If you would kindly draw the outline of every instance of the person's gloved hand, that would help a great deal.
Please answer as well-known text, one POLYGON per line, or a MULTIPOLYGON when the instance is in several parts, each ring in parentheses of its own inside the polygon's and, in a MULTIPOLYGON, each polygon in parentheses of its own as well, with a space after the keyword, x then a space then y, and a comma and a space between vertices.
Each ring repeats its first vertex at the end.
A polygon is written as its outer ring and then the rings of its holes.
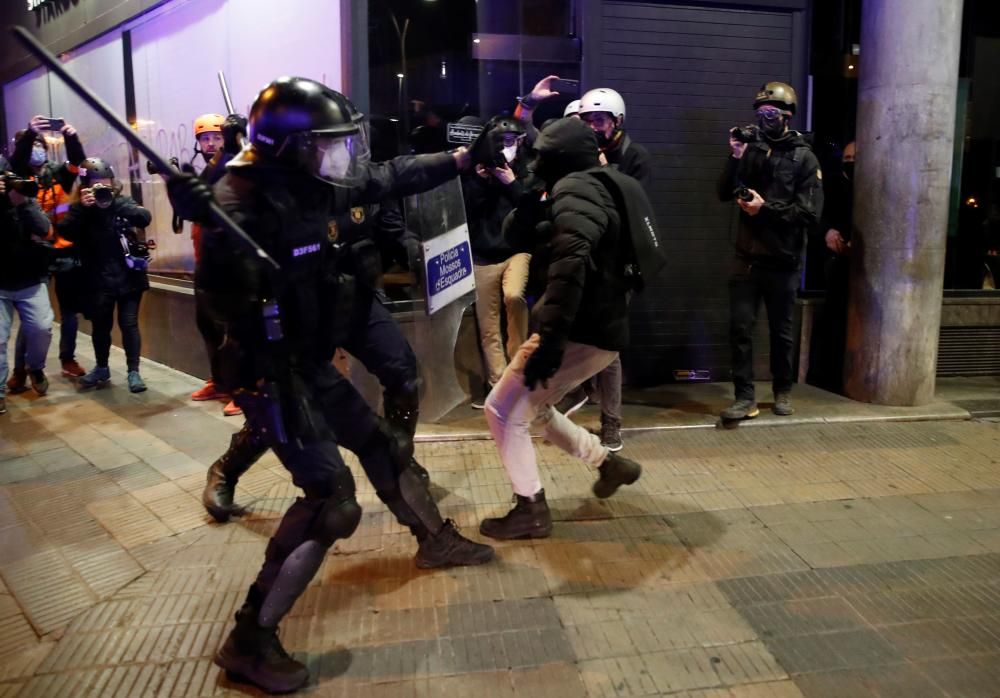
POLYGON ((210 218, 210 205, 214 199, 211 190, 206 183, 199 178, 188 165, 180 172, 171 176, 167 182, 167 190, 170 201, 176 215, 184 219, 202 223, 208 222, 210 218))
POLYGON ((240 152, 243 146, 243 141, 247 135, 247 118, 238 114, 230 114, 225 119, 222 126, 223 144, 223 149, 226 153, 235 155, 240 152))
POLYGON ((564 346, 563 342, 543 337, 539 341, 539 345, 527 359, 524 369, 524 384, 530 390, 534 390, 537 384, 541 383, 543 388, 548 388, 547 381, 557 372, 561 365, 564 352, 564 346))
POLYGON ((506 161, 502 154, 503 144, 503 133, 497 128, 481 131, 468 147, 471 157, 472 165, 482 165, 487 168, 496 168, 506 166, 506 161))

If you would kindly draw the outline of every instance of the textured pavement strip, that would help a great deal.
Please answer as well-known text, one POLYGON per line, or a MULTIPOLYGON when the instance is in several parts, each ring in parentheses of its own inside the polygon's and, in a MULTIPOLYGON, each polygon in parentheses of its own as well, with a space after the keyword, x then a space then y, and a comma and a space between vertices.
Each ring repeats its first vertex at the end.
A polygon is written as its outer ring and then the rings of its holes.
MULTIPOLYGON (((540 462, 558 526, 551 540, 500 544, 497 565, 424 573, 412 567, 413 541, 388 515, 365 480, 357 478, 365 517, 356 537, 338 544, 282 629, 285 644, 312 667, 314 695, 435 696, 497 695, 749 697, 753 696, 1000 696, 1000 428, 996 423, 954 422, 805 424, 779 429, 660 431, 629 436, 627 453, 647 467, 642 481, 605 503, 588 496, 594 473, 548 446, 540 446, 540 462)), ((47 398, 13 397, 0 435, 0 696, 161 696, 244 695, 248 692, 222 678, 210 660, 259 565, 266 540, 297 491, 272 455, 265 456, 240 483, 239 495, 251 514, 225 527, 208 523, 198 499, 206 465, 221 452, 237 425, 218 416, 218 404, 198 405, 185 400, 197 380, 153 365, 144 370, 151 392, 134 397, 120 387, 80 396, 58 378, 47 398)), ((510 492, 492 442, 420 443, 417 454, 432 471, 441 508, 474 535, 478 520, 508 507, 510 492)))

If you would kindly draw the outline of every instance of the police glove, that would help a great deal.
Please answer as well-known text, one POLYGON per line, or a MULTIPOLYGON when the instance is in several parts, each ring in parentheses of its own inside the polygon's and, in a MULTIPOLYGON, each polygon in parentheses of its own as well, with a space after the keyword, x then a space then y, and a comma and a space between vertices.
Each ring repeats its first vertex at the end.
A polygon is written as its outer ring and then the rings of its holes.
POLYGON ((187 166, 184 170, 171 176, 167 182, 167 190, 169 199, 176 215, 184 219, 204 223, 210 221, 210 205, 214 199, 210 188, 187 166))
POLYGON ((239 153, 242 148, 243 142, 247 135, 247 118, 238 114, 229 114, 222 124, 223 148, 224 152, 234 155, 239 153))
POLYGON ((548 388, 548 380, 557 372, 561 365, 564 352, 564 342, 550 338, 542 337, 537 348, 527 359, 524 369, 524 384, 529 390, 533 390, 540 382, 543 388, 548 388))
POLYGON ((473 166, 480 165, 489 168, 495 168, 507 165, 502 153, 503 145, 503 133, 496 127, 489 130, 483 129, 469 146, 469 150, 473 166))

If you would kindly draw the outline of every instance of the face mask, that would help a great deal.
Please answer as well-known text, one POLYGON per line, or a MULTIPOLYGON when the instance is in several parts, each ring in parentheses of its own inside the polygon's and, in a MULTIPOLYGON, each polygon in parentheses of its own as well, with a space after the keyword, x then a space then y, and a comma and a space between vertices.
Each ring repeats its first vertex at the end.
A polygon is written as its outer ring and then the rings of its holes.
POLYGON ((854 167, 855 163, 853 161, 843 162, 843 172, 845 176, 848 180, 853 180, 854 172, 854 167))
POLYGON ((785 128, 785 122, 783 117, 780 116, 774 119, 770 119, 762 117, 758 117, 758 125, 761 131, 764 135, 773 139, 779 138, 784 134, 785 128))
POLYGON ((36 167, 43 165, 47 159, 47 153, 44 147, 34 147, 31 153, 29 161, 30 165, 36 167))
POLYGON ((502 151, 505 159, 509 163, 515 159, 517 151, 517 144, 508 147, 504 147, 502 151))

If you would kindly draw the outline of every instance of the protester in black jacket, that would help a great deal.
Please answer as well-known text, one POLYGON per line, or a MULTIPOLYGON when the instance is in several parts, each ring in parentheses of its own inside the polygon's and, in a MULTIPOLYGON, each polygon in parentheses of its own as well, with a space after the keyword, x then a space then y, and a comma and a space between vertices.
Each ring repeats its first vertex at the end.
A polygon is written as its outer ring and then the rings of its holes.
MULTIPOLYGON (((505 233, 503 223, 524 192, 524 181, 527 175, 525 162, 526 152, 523 148, 524 127, 512 117, 496 116, 486 126, 487 130, 496 128, 503 133, 503 150, 506 162, 500 167, 477 167, 475 173, 462 179, 476 284, 476 311, 477 325, 489 386, 493 386, 499 381, 508 362, 527 338, 528 316, 526 293, 531 256, 528 252, 528 241, 505 233), (501 307, 506 309, 507 334, 506 351, 501 332, 501 307)), ((482 409, 482 403, 473 402, 473 407, 482 409)))
POLYGON ((92 335, 96 364, 95 368, 78 380, 83 389, 105 384, 110 380, 109 359, 112 325, 116 305, 127 363, 127 382, 131 392, 141 392, 147 389, 139 373, 141 342, 138 321, 138 312, 142 295, 149 287, 147 274, 148 254, 139 244, 134 227, 147 227, 152 219, 151 213, 129 197, 121 195, 121 188, 110 165, 98 158, 89 158, 81 164, 78 199, 71 207, 68 215, 58 226, 59 233, 78 247, 88 288, 87 308, 92 324, 92 335))
POLYGON ((24 347, 19 354, 26 360, 25 370, 35 391, 42 396, 47 391, 48 381, 44 373, 46 357, 51 339, 53 316, 45 282, 48 274, 49 253, 48 246, 44 241, 50 224, 35 199, 14 189, 8 190, 8 180, 12 186, 25 186, 5 177, 0 177, 0 415, 6 412, 5 394, 7 387, 7 345, 13 320, 13 310, 17 311, 20 317, 24 347))
MULTIPOLYGON (((65 217, 69 209, 69 196, 77 177, 78 166, 87 157, 76 129, 68 122, 53 131, 54 124, 46 116, 36 115, 30 121, 27 128, 16 132, 14 150, 11 156, 11 169, 20 175, 34 177, 39 186, 37 200, 53 227, 65 217), (53 137, 62 137, 66 160, 61 162, 54 161, 44 133, 51 133, 53 137)), ((59 356, 63 375, 71 378, 82 376, 85 372, 75 358, 78 329, 79 300, 83 294, 81 286, 82 277, 78 259, 72 246, 63 239, 55 239, 58 260, 53 273, 55 292, 60 311, 59 356)), ((13 375, 8 385, 12 393, 25 389, 24 343, 19 331, 13 375)))
POLYGON ((484 535, 499 538, 545 537, 551 534, 552 522, 538 474, 538 467, 529 429, 533 424, 541 429, 548 441, 601 470, 592 491, 600 498, 611 496, 621 485, 634 483, 642 472, 639 464, 619 456, 600 443, 600 438, 572 422, 552 407, 565 394, 608 366, 628 343, 627 305, 629 288, 625 273, 622 215, 616 208, 611 193, 587 170, 599 167, 597 141, 591 129, 577 118, 563 118, 544 129, 534 145, 538 154, 532 168, 550 196, 547 206, 528 206, 513 215, 515 225, 523 230, 526 218, 535 217, 535 225, 550 230, 547 287, 531 313, 532 336, 523 344, 488 397, 485 415, 516 496, 516 505, 505 517, 485 519, 479 529, 484 535))
POLYGON ((723 202, 735 199, 741 210, 735 244, 736 257, 730 280, 730 331, 735 402, 720 414, 725 421, 757 417, 758 413, 753 380, 752 338, 758 307, 762 299, 767 310, 770 333, 771 368, 775 401, 771 411, 780 416, 793 414, 789 393, 794 382, 793 367, 794 343, 792 324, 800 269, 807 233, 818 221, 823 206, 822 175, 818 160, 804 136, 787 128, 796 108, 796 94, 788 84, 770 81, 761 87, 754 102, 758 123, 758 130, 734 129, 728 134, 731 153, 718 184, 718 195, 723 202))

